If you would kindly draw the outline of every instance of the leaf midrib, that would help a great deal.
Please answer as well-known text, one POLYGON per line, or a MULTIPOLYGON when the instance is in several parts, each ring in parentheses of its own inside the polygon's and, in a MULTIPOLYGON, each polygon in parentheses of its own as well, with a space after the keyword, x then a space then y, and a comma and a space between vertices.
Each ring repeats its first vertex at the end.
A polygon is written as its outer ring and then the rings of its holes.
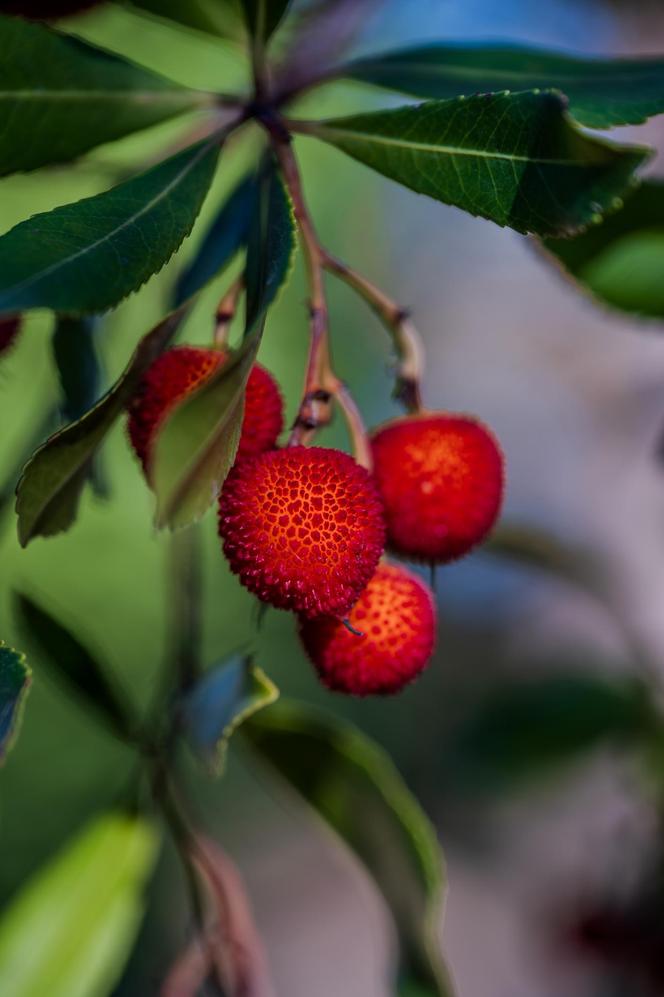
POLYGON ((37 283, 59 269, 70 266, 72 262, 86 255, 112 239, 124 229, 133 225, 142 217, 152 211, 155 206, 169 194, 213 147, 214 142, 208 142, 200 151, 157 195, 145 202, 137 212, 100 238, 67 257, 39 271, 33 273, 27 278, 21 282, 12 286, 0 289, 0 300, 4 294, 14 295, 37 283))
POLYGON ((412 141, 352 130, 346 130, 315 123, 306 128, 306 133, 323 138, 332 135, 353 139, 363 140, 371 144, 377 144, 431 154, 457 156, 514 162, 521 162, 526 164, 568 166, 584 169, 589 165, 576 159, 548 158, 496 152, 478 149, 471 149, 441 144, 433 145, 429 143, 412 141))

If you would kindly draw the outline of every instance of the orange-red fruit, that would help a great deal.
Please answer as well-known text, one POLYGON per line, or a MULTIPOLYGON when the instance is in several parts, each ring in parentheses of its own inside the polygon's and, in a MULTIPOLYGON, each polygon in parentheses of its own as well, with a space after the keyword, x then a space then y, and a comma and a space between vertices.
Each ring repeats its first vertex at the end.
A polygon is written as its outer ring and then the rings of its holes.
POLYGON ((384 503, 389 547, 403 556, 435 562, 446 562, 460 557, 485 538, 497 519, 502 501, 504 478, 503 457, 498 444, 489 430, 479 422, 467 416, 441 413, 399 418, 378 429, 372 439, 376 481, 384 503))
POLYGON ((19 332, 21 320, 20 315, 9 315, 0 318, 0 356, 11 348, 19 332))
POLYGON ((347 613, 374 572, 383 549, 385 530, 380 501, 370 474, 346 454, 333 449, 292 447, 238 462, 226 479, 219 502, 219 531, 232 571, 240 576, 241 583, 264 602, 311 617, 325 615, 342 616, 347 613))
MULTIPOLYGON (((132 444, 145 470, 149 462, 153 440, 158 429, 176 402, 197 388, 223 364, 227 356, 223 351, 200 347, 180 346, 164 352, 157 358, 145 374, 129 409, 128 433, 132 444)), ((264 368, 255 363, 248 378, 244 415, 237 459, 251 456, 273 447, 283 427, 283 404, 279 389, 271 374, 264 368)))
POLYGON ((349 622, 362 636, 354 635, 342 622, 332 619, 302 620, 299 632, 305 648, 323 683, 332 690, 359 696, 375 694, 392 694, 399 691, 425 668, 432 654, 435 638, 435 609, 431 591, 419 578, 403 567, 381 563, 350 613, 349 622))

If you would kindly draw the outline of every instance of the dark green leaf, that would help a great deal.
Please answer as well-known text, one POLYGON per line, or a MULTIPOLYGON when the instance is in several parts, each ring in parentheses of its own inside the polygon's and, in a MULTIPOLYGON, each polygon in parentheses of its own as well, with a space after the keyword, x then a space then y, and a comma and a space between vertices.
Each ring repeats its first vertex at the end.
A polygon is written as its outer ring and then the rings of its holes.
POLYGON ((72 318, 62 316, 57 318, 52 343, 62 391, 61 411, 66 420, 75 421, 85 414, 94 404, 99 394, 100 370, 94 339, 96 320, 88 317, 72 318))
POLYGON ((0 313, 42 307, 76 314, 101 312, 116 305, 161 269, 190 232, 210 185, 218 159, 220 141, 219 137, 192 146, 145 172, 101 194, 37 215, 17 225, 0 239, 0 313))
POLYGON ((62 682, 86 704, 92 706, 100 717, 106 721, 116 733, 125 736, 130 732, 131 724, 126 703, 113 684, 108 679, 102 666, 83 644, 48 613, 24 594, 16 593, 17 611, 27 636, 40 648, 44 664, 49 667, 56 681, 62 682))
POLYGON ((570 113, 581 123, 592 128, 605 129, 614 126, 640 123, 664 110, 664 60, 660 58, 630 59, 603 59, 573 56, 514 44, 487 44, 437 42, 381 54, 351 63, 343 75, 427 99, 453 98, 458 96, 509 90, 557 89, 568 97, 570 113))
POLYGON ((177 283, 175 295, 175 303, 180 304, 194 295, 213 278, 219 274, 239 251, 246 245, 253 211, 257 195, 256 180, 253 174, 244 178, 233 191, 216 216, 205 236, 193 260, 182 274, 177 283))
POLYGON ((218 772, 222 766, 229 740, 237 728, 254 713, 275 701, 279 694, 278 689, 265 673, 247 656, 237 655, 206 672, 188 694, 182 705, 181 714, 181 724, 189 742, 202 760, 213 772, 218 772))
POLYGON ((167 346, 184 318, 186 308, 182 307, 165 319, 141 340, 125 371, 98 404, 77 422, 66 427, 47 440, 35 453, 25 467, 17 488, 16 510, 18 518, 18 534, 21 545, 26 546, 35 536, 51 536, 67 530, 75 520, 81 494, 91 462, 108 433, 134 393, 143 375, 154 360, 167 346))
POLYGON ((654 709, 642 684, 632 679, 610 679, 592 673, 572 672, 545 675, 529 679, 503 679, 500 685, 488 692, 461 726, 446 754, 446 766, 453 781, 465 792, 481 790, 498 792, 536 780, 579 761, 591 751, 602 745, 636 743, 653 725, 654 709))
POLYGON ((526 92, 514 94, 492 94, 447 100, 325 121, 304 123, 299 129, 329 142, 365 164, 412 189, 522 232, 569 235, 583 228, 616 206, 616 201, 634 182, 634 172, 647 158, 648 152, 639 147, 627 147, 603 142, 583 134, 566 115, 564 99, 555 92, 526 92))
POLYGON ((71 160, 100 144, 113 140, 192 109, 213 105, 214 97, 186 89, 125 60, 84 42, 30 21, 0 15, 0 109, 0 175, 71 160))
POLYGON ((240 32, 240 17, 236 0, 131 0, 131 5, 157 16, 200 31, 226 38, 235 38, 240 32))
POLYGON ((144 909, 143 892, 156 858, 158 841, 154 828, 142 817, 111 812, 94 820, 45 866, 39 869, 8 905, 0 923, 0 993, 17 997, 108 997, 121 974, 138 932, 144 909))
POLYGON ((31 674, 24 655, 16 651, 0 640, 0 765, 4 760, 15 739, 20 725, 25 698, 31 681, 31 674))
POLYGON ((273 171, 261 172, 248 248, 246 270, 247 306, 245 338, 240 349, 198 390, 176 405, 157 433, 149 476, 157 498, 157 526, 182 527, 201 517, 218 494, 235 458, 241 431, 246 383, 260 344, 266 311, 290 269, 295 243, 293 219, 280 182, 273 171))
POLYGON ((243 727, 253 746, 305 799, 356 854, 374 878, 395 918, 401 945, 400 992, 445 997, 453 992, 439 952, 438 931, 444 880, 436 834, 386 754, 360 732, 337 719, 295 704, 280 703, 250 719, 243 727))
POLYGON ((262 44, 266 42, 276 29, 284 16, 290 4, 290 0, 242 0, 242 5, 250 35, 262 44))
POLYGON ((664 248, 664 182, 647 180, 627 200, 623 209, 605 220, 603 224, 569 241, 546 239, 543 245, 580 285, 605 304, 644 317, 664 319, 664 283, 662 279, 661 259, 664 248))

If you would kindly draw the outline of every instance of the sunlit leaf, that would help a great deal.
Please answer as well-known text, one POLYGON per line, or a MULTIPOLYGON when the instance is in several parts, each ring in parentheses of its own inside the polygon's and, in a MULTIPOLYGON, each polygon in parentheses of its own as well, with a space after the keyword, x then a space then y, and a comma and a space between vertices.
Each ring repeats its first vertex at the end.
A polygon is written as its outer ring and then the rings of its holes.
POLYGON ((236 38, 240 31, 240 14, 237 0, 131 0, 131 6, 178 24, 224 38, 236 38))
POLYGON ((4 761, 18 733, 25 699, 31 680, 31 673, 24 655, 14 650, 2 641, 0 641, 0 764, 4 761))
POLYGON ((567 114, 564 99, 557 92, 534 92, 490 94, 439 101, 318 122, 297 123, 296 129, 325 140, 370 167, 409 188, 521 232, 569 235, 600 219, 604 213, 616 207, 616 201, 634 182, 634 171, 647 160, 648 152, 640 147, 611 144, 586 135, 576 127, 567 114))
POLYGON ((85 706, 91 707, 115 732, 124 737, 130 735, 132 725, 128 712, 128 706, 113 682, 107 676, 103 666, 84 644, 50 614, 24 594, 17 594, 16 605, 18 614, 27 636, 41 651, 40 660, 50 669, 55 680, 77 696, 85 706))
POLYGON ((101 312, 112 307, 137 289, 163 267, 190 232, 210 185, 218 161, 220 140, 218 136, 188 148, 145 172, 105 192, 33 217, 20 223, 0 238, 0 313, 42 307, 75 314, 101 312))
POLYGON ((207 671, 188 693, 181 707, 180 717, 182 728, 190 744, 206 765, 213 771, 218 771, 223 763, 229 740, 238 727, 254 713, 275 701, 279 694, 278 689, 265 673, 247 656, 238 655, 207 671))
POLYGON ((18 534, 21 545, 25 546, 37 536, 51 536, 67 530, 75 520, 82 491, 94 456, 137 388, 144 373, 173 337, 185 315, 185 308, 181 307, 165 319, 142 339, 124 372, 98 404, 78 421, 66 427, 47 440, 26 465, 17 489, 18 534))
POLYGON ((0 175, 73 159, 102 143, 116 139, 186 111, 212 105, 214 97, 187 89, 112 54, 50 28, 23 19, 0 16, 0 121, 0 175))
POLYGON ((449 997, 453 991, 441 958, 438 933, 444 882, 441 854, 433 829, 384 751, 357 730, 334 718, 295 704, 278 703, 250 719, 242 728, 255 750, 286 779, 353 850, 375 880, 394 917, 400 938, 399 994, 420 994, 430 997, 449 997))
POLYGON ((550 239, 544 241, 545 247, 582 288, 604 304, 633 314, 651 318, 664 319, 664 285, 661 278, 661 257, 664 246, 664 183, 654 180, 647 180, 627 199, 622 210, 605 219, 603 224, 569 241, 550 239))
POLYGON ((472 94, 511 90, 558 89, 569 99, 570 113, 585 126, 602 129, 620 125, 637 124, 664 110, 664 60, 660 58, 618 59, 580 57, 514 44, 454 43, 437 42, 387 52, 355 61, 342 71, 344 75, 426 99, 443 99, 472 94))
POLYGON ((158 841, 152 826, 141 817, 112 812, 93 821, 51 861, 36 873, 12 900, 0 921, 0 993, 17 997, 108 997, 121 974, 138 932, 144 909, 143 891, 155 860, 158 841))

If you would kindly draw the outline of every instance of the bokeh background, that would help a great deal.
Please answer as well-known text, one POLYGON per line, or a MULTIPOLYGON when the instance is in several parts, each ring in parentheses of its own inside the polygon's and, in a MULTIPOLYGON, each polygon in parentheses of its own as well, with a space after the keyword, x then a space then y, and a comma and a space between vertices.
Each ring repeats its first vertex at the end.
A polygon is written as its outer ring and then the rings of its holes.
MULTIPOLYGON (((462 997, 639 997, 653 992, 566 941, 565 927, 589 898, 628 891, 657 853, 659 803, 629 753, 613 747, 570 753, 569 764, 557 765, 578 705, 573 693, 558 706, 559 736, 543 751, 533 731, 502 757, 492 739, 511 735, 495 722, 475 738, 472 758, 462 733, 496 691, 559 676, 647 674, 654 686, 664 678, 664 470, 655 457, 664 422, 664 344, 658 327, 607 313, 577 291, 522 237, 399 188, 306 138, 297 142, 311 208, 325 243, 412 308, 427 347, 426 404, 476 413, 495 428, 507 456, 506 521, 543 531, 583 565, 593 562, 602 596, 563 576, 482 551, 439 573, 440 639, 434 662, 419 683, 391 702, 350 702, 321 691, 299 648, 290 616, 272 611, 264 618, 258 661, 286 694, 313 701, 350 718, 386 746, 436 824, 447 856, 449 891, 442 940, 462 997)), ((192 774, 191 794, 196 812, 233 856, 245 877, 280 994, 296 997, 386 997, 392 942, 390 920, 366 877, 294 801, 280 794, 233 748, 226 778, 212 784, 192 774)), ((152 501, 119 427, 102 454, 108 498, 85 494, 77 524, 68 535, 18 548, 11 508, 5 501, 0 518, 0 634, 12 644, 33 651, 13 619, 10 592, 17 588, 36 596, 102 650, 139 703, 148 704, 169 647, 168 538, 152 530, 152 501)), ((91 814, 121 796, 133 771, 132 757, 45 677, 33 652, 35 678, 19 743, 0 777, 0 896, 5 899, 91 814)), ((422 39, 510 39, 589 53, 656 53, 664 48, 664 13, 658 3, 502 0, 393 0, 368 20, 357 48, 362 52, 422 39)), ((190 85, 231 90, 246 79, 244 62, 233 46, 115 8, 76 18, 69 29, 190 85)), ((178 121, 97 151, 76 166, 1 181, 0 229, 33 213, 104 189, 181 137, 178 121)), ((51 319, 32 314, 20 343, 0 365, 0 481, 6 481, 60 395, 50 345, 51 319)), ((256 137, 230 145, 199 224, 176 258, 140 292, 103 320, 95 334, 107 384, 118 375, 139 337, 163 314, 175 278, 222 198, 242 172, 256 137)), ((349 290, 329 281, 335 359, 372 425, 393 415, 389 343, 379 324, 349 290)), ((174 856, 165 848, 143 932, 118 994, 124 997, 153 994, 190 927, 183 883, 174 856)), ((212 513, 205 520, 204 658, 211 664, 244 642, 255 629, 255 606, 224 567, 212 513)), ((304 284, 300 265, 270 318, 261 356, 283 385, 290 416, 296 408, 307 344, 304 284)), ((334 85, 307 102, 319 114, 387 103, 396 99, 356 85, 334 85)), ((212 311, 233 270, 206 290, 181 336, 190 342, 209 341, 212 311)), ((662 147, 662 127, 657 120, 641 129, 622 129, 624 137, 662 147)), ((326 432, 325 443, 346 445, 341 426, 326 432)))

